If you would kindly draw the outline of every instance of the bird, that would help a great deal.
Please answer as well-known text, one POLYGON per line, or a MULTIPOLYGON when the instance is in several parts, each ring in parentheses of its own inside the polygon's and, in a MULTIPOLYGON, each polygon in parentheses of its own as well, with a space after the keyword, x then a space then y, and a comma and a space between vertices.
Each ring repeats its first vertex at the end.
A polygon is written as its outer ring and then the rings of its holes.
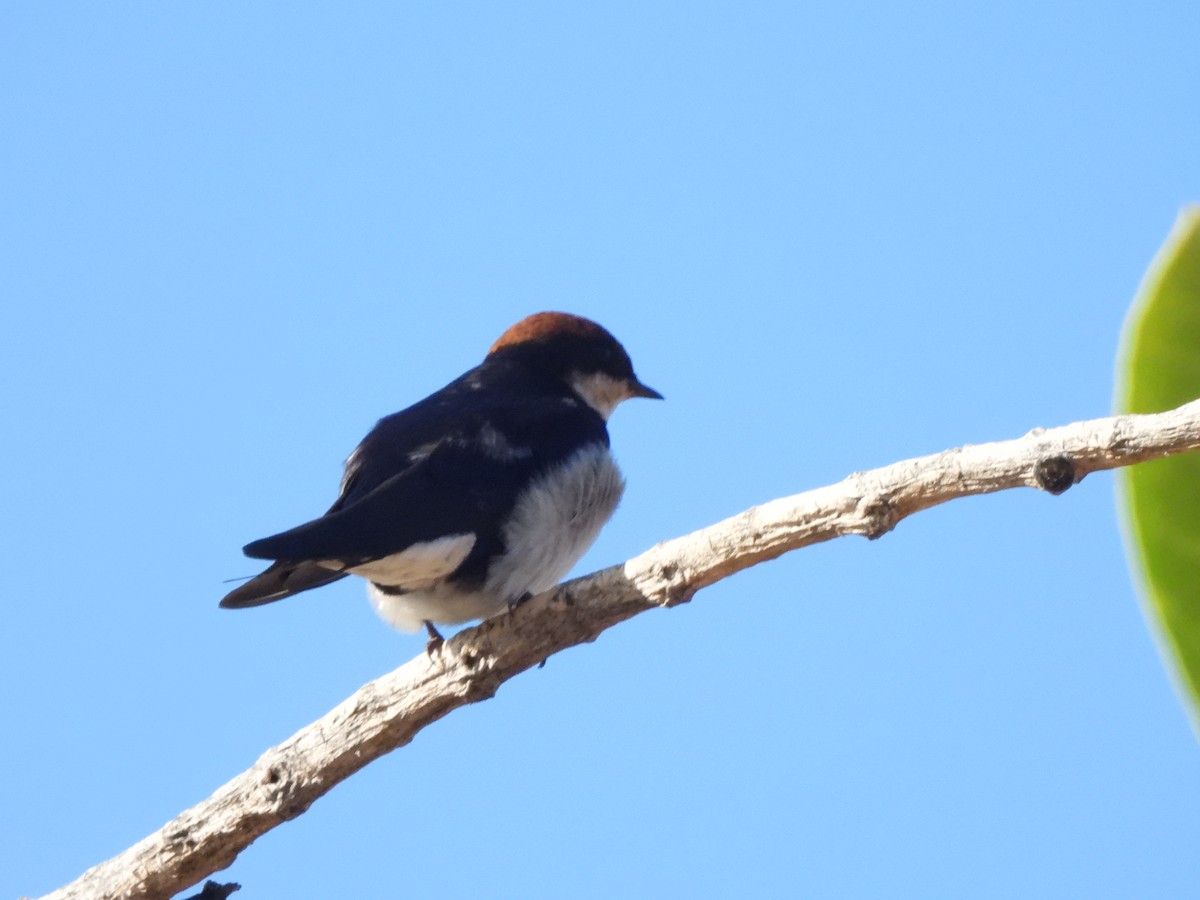
POLYGON ((430 650, 443 642, 437 627, 491 617, 560 582, 590 547, 619 504, 626 482, 611 453, 607 422, 618 404, 630 398, 663 399, 661 394, 638 380, 626 349, 603 326, 574 314, 550 311, 529 315, 506 330, 491 346, 483 361, 439 390, 403 410, 380 419, 346 460, 338 496, 327 512, 309 522, 247 544, 242 550, 249 558, 272 561, 268 568, 228 593, 218 604, 226 609, 259 606, 354 575, 366 578, 369 601, 383 620, 402 632, 428 631, 430 650))

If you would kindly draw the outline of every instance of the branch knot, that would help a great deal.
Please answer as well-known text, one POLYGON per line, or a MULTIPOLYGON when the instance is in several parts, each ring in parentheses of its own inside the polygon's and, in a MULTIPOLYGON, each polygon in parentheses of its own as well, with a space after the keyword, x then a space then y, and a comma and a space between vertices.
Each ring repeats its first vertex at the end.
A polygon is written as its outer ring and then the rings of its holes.
POLYGON ((689 602, 695 594, 697 589, 691 585, 691 580, 678 564, 673 562, 665 562, 657 570, 658 579, 663 583, 658 592, 663 599, 658 605, 665 608, 669 608, 689 602))
POLYGON ((902 517, 896 509, 891 499, 881 494, 865 496, 858 501, 856 512, 862 524, 856 530, 870 540, 876 540, 893 530, 902 517))
POLYGON ((1078 479, 1074 462, 1069 457, 1062 455, 1054 455, 1039 459, 1035 464, 1033 474, 1035 482, 1039 488, 1053 495, 1060 495, 1075 484, 1078 479))

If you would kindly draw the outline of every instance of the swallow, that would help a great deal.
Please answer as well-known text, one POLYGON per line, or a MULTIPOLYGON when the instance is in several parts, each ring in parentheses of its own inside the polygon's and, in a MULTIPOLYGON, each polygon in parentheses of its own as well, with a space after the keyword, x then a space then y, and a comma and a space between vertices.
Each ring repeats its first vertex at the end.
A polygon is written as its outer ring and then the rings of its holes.
POLYGON ((425 626, 432 646, 442 640, 435 624, 455 624, 491 617, 562 580, 595 540, 620 501, 626 483, 610 451, 607 421, 620 402, 633 397, 663 399, 661 394, 637 380, 628 352, 606 329, 588 319, 561 312, 543 312, 525 318, 505 331, 490 349, 482 363, 416 404, 380 420, 347 459, 337 499, 323 516, 244 546, 249 558, 273 561, 269 567, 222 598, 221 608, 260 606, 355 574, 366 579, 369 598, 378 614, 397 630, 414 632, 425 626))

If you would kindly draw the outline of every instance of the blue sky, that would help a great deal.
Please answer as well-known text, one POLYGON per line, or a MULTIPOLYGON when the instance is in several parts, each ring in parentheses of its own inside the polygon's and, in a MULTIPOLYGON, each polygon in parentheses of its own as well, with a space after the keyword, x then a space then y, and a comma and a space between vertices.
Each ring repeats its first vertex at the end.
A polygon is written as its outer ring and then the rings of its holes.
MULTIPOLYGON (((573 310, 610 327, 667 402, 624 405, 610 427, 629 485, 621 510, 577 571, 605 566, 752 505, 899 459, 1108 413, 1119 325, 1143 271, 1183 204, 1200 199, 1197 4, 401 4, 9 4, 0 13, 0 266, 6 622, 2 634, 0 896, 45 893, 153 831, 358 687, 421 651, 422 639, 390 632, 350 580, 258 611, 219 611, 223 580, 255 572, 240 545, 320 513, 334 497, 342 460, 377 418, 413 402, 477 362, 503 328, 537 309, 573 310)), ((253 845, 221 878, 242 882, 244 897, 1175 897, 1194 896, 1200 750, 1132 592, 1114 516, 1113 477, 1102 473, 1057 499, 1028 490, 956 503, 913 517, 881 541, 843 540, 790 555, 704 591, 688 606, 643 616, 508 683, 492 701, 454 713, 253 845)))

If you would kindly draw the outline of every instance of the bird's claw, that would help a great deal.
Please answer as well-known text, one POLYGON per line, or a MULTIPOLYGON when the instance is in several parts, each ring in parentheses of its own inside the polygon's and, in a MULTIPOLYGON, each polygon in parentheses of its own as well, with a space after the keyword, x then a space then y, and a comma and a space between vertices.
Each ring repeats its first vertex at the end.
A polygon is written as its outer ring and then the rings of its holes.
POLYGON ((444 638, 438 631, 431 621, 427 620, 423 622, 428 635, 428 640, 426 646, 426 651, 428 655, 432 656, 441 649, 444 643, 444 638))
POLYGON ((533 596, 531 592, 526 592, 515 599, 508 602, 508 611, 510 613, 529 600, 533 596))

